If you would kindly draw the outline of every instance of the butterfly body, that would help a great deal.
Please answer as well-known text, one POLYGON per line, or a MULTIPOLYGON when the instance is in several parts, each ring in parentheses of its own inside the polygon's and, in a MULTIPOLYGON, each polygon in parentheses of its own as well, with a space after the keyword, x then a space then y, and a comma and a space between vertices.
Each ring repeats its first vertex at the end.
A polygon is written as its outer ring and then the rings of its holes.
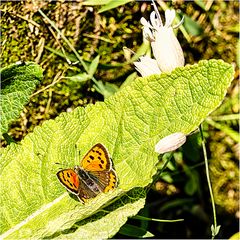
POLYGON ((88 153, 84 157, 82 161, 80 166, 75 166, 74 170, 72 169, 65 169, 58 172, 57 176, 62 185, 69 191, 74 194, 78 197, 80 201, 84 202, 88 199, 92 198, 96 196, 102 192, 107 192, 110 190, 115 188, 117 184, 117 176, 115 171, 112 167, 112 162, 110 158, 107 150, 105 146, 99 143, 90 149, 88 153))

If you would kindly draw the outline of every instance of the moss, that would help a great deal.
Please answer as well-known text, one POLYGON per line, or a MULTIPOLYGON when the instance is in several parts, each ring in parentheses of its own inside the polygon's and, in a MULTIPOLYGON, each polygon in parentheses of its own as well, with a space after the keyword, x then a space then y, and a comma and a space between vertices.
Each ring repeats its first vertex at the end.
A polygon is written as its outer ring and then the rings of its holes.
POLYGON ((222 132, 212 132, 211 137, 210 148, 212 156, 211 155, 210 168, 211 178, 213 186, 213 190, 215 198, 216 204, 222 207, 226 211, 231 214, 236 214, 239 209, 239 173, 238 162, 236 158, 237 154, 234 153, 233 149, 236 148, 236 143, 227 136, 222 132))

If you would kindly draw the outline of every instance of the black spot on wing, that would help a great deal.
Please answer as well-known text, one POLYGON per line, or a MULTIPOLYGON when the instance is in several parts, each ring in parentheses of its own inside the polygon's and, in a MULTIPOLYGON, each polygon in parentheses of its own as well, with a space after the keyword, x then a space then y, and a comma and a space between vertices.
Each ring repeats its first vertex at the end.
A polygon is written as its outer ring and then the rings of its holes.
POLYGON ((66 180, 66 179, 64 174, 62 174, 62 178, 63 178, 65 182, 66 180))
POLYGON ((103 154, 97 150, 96 152, 101 156, 103 154))

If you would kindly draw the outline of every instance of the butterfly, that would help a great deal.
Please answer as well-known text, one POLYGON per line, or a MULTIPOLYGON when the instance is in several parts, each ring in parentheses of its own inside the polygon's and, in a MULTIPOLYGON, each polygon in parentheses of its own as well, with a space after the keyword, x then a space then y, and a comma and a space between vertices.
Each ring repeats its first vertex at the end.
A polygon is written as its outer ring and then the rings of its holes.
POLYGON ((88 199, 93 198, 100 193, 105 192, 105 193, 113 189, 117 186, 117 176, 115 171, 112 166, 112 161, 108 152, 108 151, 104 145, 99 143, 92 147, 84 157, 81 162, 80 166, 75 166, 74 169, 64 169, 57 172, 57 176, 60 182, 68 191, 72 193, 78 197, 79 201, 85 203, 88 199))

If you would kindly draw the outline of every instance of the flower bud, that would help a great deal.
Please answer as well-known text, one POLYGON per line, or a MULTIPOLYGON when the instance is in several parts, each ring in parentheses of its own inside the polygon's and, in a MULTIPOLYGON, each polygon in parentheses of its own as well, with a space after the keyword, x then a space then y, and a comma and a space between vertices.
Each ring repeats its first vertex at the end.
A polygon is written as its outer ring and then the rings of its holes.
POLYGON ((186 141, 186 136, 184 133, 178 132, 169 135, 161 139, 155 146, 155 152, 161 154, 172 151, 176 150, 178 148, 183 145, 186 141))

